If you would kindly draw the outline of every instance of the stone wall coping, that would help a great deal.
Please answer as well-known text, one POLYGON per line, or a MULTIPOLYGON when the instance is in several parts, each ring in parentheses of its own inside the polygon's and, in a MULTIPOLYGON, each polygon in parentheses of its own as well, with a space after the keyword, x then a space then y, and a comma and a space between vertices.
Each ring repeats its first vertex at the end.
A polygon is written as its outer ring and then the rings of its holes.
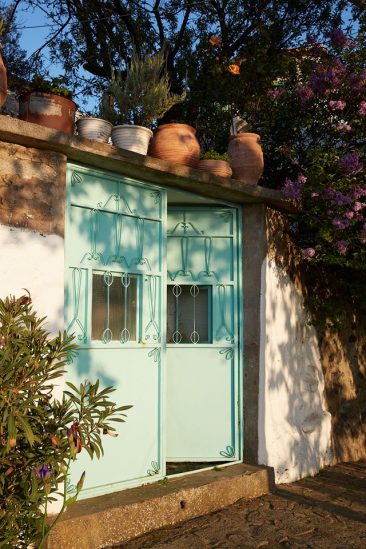
POLYGON ((252 185, 246 184, 234 179, 219 177, 184 166, 180 166, 173 163, 142 155, 106 144, 70 135, 38 125, 7 116, 0 115, 0 140, 4 142, 13 143, 27 147, 62 153, 67 156, 68 161, 76 162, 96 168, 107 170, 131 178, 155 184, 167 188, 172 188, 200 195, 212 199, 240 204, 251 203, 264 203, 270 206, 283 211, 296 211, 297 207, 294 202, 284 198, 280 191, 252 185))

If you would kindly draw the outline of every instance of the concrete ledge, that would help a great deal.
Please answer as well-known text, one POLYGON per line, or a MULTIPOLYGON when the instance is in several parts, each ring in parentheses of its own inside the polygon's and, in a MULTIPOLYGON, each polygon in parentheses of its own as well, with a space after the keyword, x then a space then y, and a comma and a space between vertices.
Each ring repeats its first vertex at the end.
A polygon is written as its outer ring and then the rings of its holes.
POLYGON ((274 484, 272 468, 240 464, 220 469, 200 472, 175 479, 148 485, 78 502, 67 511, 49 537, 48 549, 100 549, 117 545, 156 529, 172 525, 224 508, 243 498, 251 499, 268 493, 274 484))
POLYGON ((139 180, 186 191, 222 201, 228 201, 239 204, 248 203, 265 203, 283 211, 296 211, 299 207, 292 201, 284 198, 280 191, 243 183, 238 180, 216 176, 194 169, 122 149, 106 144, 81 138, 34 124, 5 116, 0 116, 0 141, 31 147, 37 149, 58 152, 66 155, 68 160, 81 163, 85 165, 107 170, 139 180))

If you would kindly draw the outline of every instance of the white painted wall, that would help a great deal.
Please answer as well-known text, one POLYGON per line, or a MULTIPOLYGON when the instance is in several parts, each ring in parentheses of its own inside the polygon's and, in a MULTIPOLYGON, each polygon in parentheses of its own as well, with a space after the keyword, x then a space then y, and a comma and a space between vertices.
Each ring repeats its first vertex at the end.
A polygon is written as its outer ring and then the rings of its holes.
POLYGON ((47 330, 53 334, 64 328, 64 240, 60 236, 54 235, 44 236, 38 233, 23 229, 0 226, 0 240, 1 258, 0 281, 0 295, 2 299, 11 294, 18 297, 26 293, 23 288, 28 289, 31 295, 33 305, 39 316, 46 316, 47 320, 45 326, 47 330))
MULTIPOLYGON (((52 335, 56 335, 59 330, 64 331, 64 240, 60 236, 54 235, 44 236, 38 233, 23 229, 13 228, 0 225, 0 241, 1 257, 0 280, 0 296, 3 300, 6 296, 13 295, 17 297, 26 294, 23 288, 28 289, 31 295, 33 306, 39 317, 46 316, 45 327, 52 335)), ((49 505, 49 514, 56 513, 61 509, 61 498, 49 505)), ((61 377, 55 387, 54 394, 56 398, 61 398, 64 381, 61 377)))
POLYGON ((320 362, 317 338, 314 328, 308 325, 302 296, 285 272, 268 259, 262 265, 261 358, 259 402, 259 463, 274 467, 277 483, 291 482, 305 476, 316 474, 320 469, 331 462, 331 416, 326 410, 324 394, 324 380, 320 362))

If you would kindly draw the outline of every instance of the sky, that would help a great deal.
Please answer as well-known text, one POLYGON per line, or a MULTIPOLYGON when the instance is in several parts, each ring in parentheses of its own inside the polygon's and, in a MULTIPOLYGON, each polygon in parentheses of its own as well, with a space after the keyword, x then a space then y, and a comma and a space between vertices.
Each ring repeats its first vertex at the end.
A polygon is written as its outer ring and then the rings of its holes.
MULTIPOLYGON (((48 26, 45 26, 49 24, 45 15, 41 10, 37 9, 33 11, 29 10, 20 9, 17 12, 17 24, 16 26, 20 33, 20 45, 28 54, 30 57, 46 40, 46 38, 52 28, 48 26)), ((51 75, 58 75, 61 69, 62 68, 50 63, 46 67, 50 72, 51 75)), ((7 0, 6 4, 11 4, 11 1, 7 0)), ((47 50, 45 50, 45 58, 47 55, 47 50)))
MULTIPOLYGON (((39 9, 31 10, 27 10, 19 8, 17 11, 16 26, 20 34, 19 44, 27 53, 29 57, 40 47, 45 43, 49 34, 52 29, 49 25, 46 15, 39 9)), ((63 73, 63 67, 59 64, 49 61, 47 64, 47 47, 42 53, 45 61, 44 66, 50 76, 56 77, 63 73)), ((96 109, 99 102, 99 98, 83 98, 82 104, 78 106, 83 110, 92 111, 96 109)), ((5 0, 5 5, 9 5, 13 2, 10 0, 5 0)), ((75 99, 76 103, 80 103, 76 97, 75 99)))

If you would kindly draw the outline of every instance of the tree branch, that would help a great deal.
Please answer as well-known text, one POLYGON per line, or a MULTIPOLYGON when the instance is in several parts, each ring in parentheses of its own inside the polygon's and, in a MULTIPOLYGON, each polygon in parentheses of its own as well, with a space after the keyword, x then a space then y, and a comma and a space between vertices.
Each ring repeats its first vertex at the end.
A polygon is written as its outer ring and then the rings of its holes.
POLYGON ((71 20, 71 15, 69 15, 67 19, 51 37, 34 52, 30 55, 30 58, 39 56, 40 52, 44 49, 57 38, 67 26, 71 20))
POLYGON ((158 28, 161 48, 164 46, 165 42, 165 37, 164 28, 162 22, 161 15, 159 11, 160 3, 161 0, 156 0, 154 6, 152 10, 154 14, 158 28))
POLYGON ((181 46, 181 43, 183 39, 186 28, 192 9, 193 4, 189 3, 186 8, 185 12, 179 33, 174 47, 171 52, 171 61, 173 62, 176 54, 181 46))
POLYGON ((123 22, 134 46, 137 54, 141 57, 141 46, 139 38, 136 29, 135 25, 130 13, 126 11, 126 10, 118 0, 112 0, 112 4, 114 7, 116 13, 121 16, 123 22))

